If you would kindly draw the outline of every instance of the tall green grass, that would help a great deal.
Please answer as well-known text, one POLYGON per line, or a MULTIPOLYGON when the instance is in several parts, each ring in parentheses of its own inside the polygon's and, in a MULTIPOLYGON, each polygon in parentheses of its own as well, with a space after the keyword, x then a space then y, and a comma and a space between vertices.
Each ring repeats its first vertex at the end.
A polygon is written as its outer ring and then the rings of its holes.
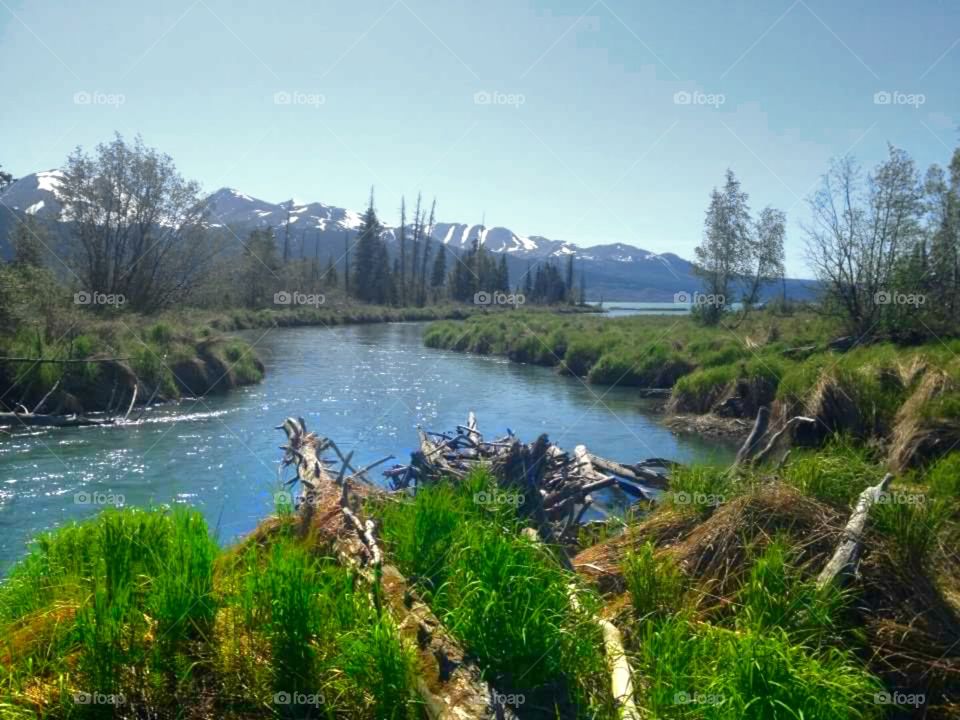
POLYGON ((642 560, 632 559, 627 562, 628 586, 637 614, 635 631, 636 666, 643 678, 637 700, 654 718, 707 718, 719 720, 786 718, 825 718, 829 720, 855 720, 882 716, 881 707, 874 703, 874 694, 882 691, 882 685, 865 670, 856 655, 836 642, 841 633, 838 617, 843 605, 841 597, 819 595, 813 583, 802 579, 789 565, 789 552, 784 542, 774 541, 756 560, 732 604, 733 612, 712 622, 697 618, 692 607, 680 607, 677 612, 647 613, 650 606, 660 607, 659 594, 676 585, 673 570, 665 570, 664 561, 655 562, 651 547, 641 551, 642 560))
POLYGON ((419 580, 435 613, 480 665, 497 690, 523 695, 530 704, 558 704, 571 717, 614 717, 600 632, 588 614, 597 610, 598 598, 591 592, 576 589, 575 577, 561 568, 546 547, 521 537, 513 505, 492 506, 474 501, 481 488, 489 487, 490 477, 476 472, 464 486, 442 484, 420 488, 414 500, 403 504, 389 503, 383 510, 383 534, 389 553, 404 573, 419 580), (575 606, 569 594, 577 592, 578 602, 575 606))
POLYGON ((108 510, 95 519, 44 535, 0 587, 0 713, 56 718, 88 714, 124 714, 133 706, 145 712, 171 715, 183 712, 177 701, 213 703, 209 711, 295 717, 418 718, 413 651, 403 642, 389 617, 380 613, 365 588, 350 571, 308 551, 282 524, 271 544, 252 544, 236 552, 222 553, 210 537, 204 518, 194 510, 108 510), (124 698, 124 707, 80 705, 73 698, 77 692, 124 698))

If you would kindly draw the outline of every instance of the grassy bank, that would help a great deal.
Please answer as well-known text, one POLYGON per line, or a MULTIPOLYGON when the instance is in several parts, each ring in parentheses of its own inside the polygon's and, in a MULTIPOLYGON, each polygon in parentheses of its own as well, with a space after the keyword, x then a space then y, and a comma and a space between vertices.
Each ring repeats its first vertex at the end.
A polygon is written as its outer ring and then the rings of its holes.
MULTIPOLYGON (((712 720, 819 718, 829 720, 911 717, 952 718, 960 700, 960 622, 957 611, 960 569, 952 552, 957 536, 960 451, 924 470, 902 473, 870 515, 860 572, 846 589, 816 588, 814 580, 836 547, 856 496, 884 473, 880 455, 840 439, 821 450, 797 450, 781 470, 755 469, 734 473, 715 467, 676 468, 661 501, 620 530, 592 535, 603 540, 579 549, 570 572, 557 559, 558 550, 528 539, 511 503, 478 502, 499 492, 487 470, 476 472, 464 481, 420 487, 415 496, 372 497, 365 503, 389 563, 397 566, 518 717, 617 719, 598 616, 612 620, 623 636, 642 717, 712 720)), ((41 536, 0 588, 0 716, 20 719, 152 715, 192 718, 422 718, 415 655, 363 581, 331 559, 335 553, 293 520, 286 505, 238 546, 219 550, 201 516, 189 510, 108 510, 95 519, 41 536)))
POLYGON ((97 411, 125 412, 136 391, 136 404, 174 400, 186 395, 199 396, 261 381, 264 369, 255 352, 245 340, 224 335, 203 322, 173 314, 149 317, 126 313, 95 314, 64 311, 54 331, 43 332, 33 327, 23 327, 12 335, 0 338, 0 357, 23 358, 27 361, 0 361, 0 395, 3 405, 11 409, 20 404, 32 410, 46 397, 38 412, 61 414, 97 411), (42 357, 46 362, 33 362, 42 357))
POLYGON ((410 652, 400 641, 388 616, 379 613, 349 573, 325 557, 321 549, 302 546, 283 519, 273 521, 248 542, 226 551, 218 550, 202 517, 194 511, 106 511, 97 519, 40 537, 30 555, 16 567, 0 591, 0 656, 5 671, 0 676, 0 716, 7 718, 45 718, 155 715, 198 718, 311 717, 373 719, 419 717, 412 693, 413 671, 410 652))
POLYGON ((944 340, 910 348, 882 342, 841 351, 828 347, 838 328, 812 312, 786 316, 757 311, 736 329, 702 327, 690 318, 641 316, 613 319, 582 316, 568 317, 516 313, 495 317, 470 318, 461 323, 441 322, 429 326, 424 342, 430 347, 506 356, 516 361, 545 365, 595 384, 671 389, 668 407, 674 413, 713 414, 726 417, 753 418, 760 406, 773 405, 776 420, 800 414, 816 418, 818 441, 838 431, 866 440, 878 438, 887 444, 894 467, 904 467, 923 462, 960 438, 960 340, 944 340))
POLYGON ((606 606, 628 638, 628 647, 644 688, 638 699, 652 717, 713 719, 954 717, 960 701, 960 655, 953 644, 960 638, 960 607, 956 601, 960 575, 954 551, 960 512, 956 480, 960 451, 942 458, 929 469, 901 474, 870 514, 858 576, 848 586, 817 588, 815 581, 839 541, 855 498, 884 475, 883 457, 842 439, 820 450, 797 450, 778 473, 765 469, 731 473, 722 468, 693 467, 675 471, 662 503, 614 537, 583 550, 573 561, 604 589, 606 606))

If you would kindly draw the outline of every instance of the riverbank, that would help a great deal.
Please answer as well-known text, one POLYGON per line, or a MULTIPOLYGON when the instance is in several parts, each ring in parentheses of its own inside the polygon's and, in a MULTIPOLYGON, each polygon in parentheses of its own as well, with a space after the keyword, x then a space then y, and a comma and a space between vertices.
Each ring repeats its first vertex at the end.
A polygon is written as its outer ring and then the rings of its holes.
MULTIPOLYGON (((422 307, 381 307, 339 300, 334 296, 323 306, 214 310, 191 308, 167 311, 151 317, 116 310, 97 315, 69 306, 56 312, 56 323, 44 332, 26 326, 14 335, 0 338, 0 358, 18 358, 0 362, 0 408, 25 408, 51 414, 109 413, 143 405, 219 393, 261 381, 265 370, 256 350, 247 340, 231 335, 242 330, 300 327, 331 327, 398 322, 421 322, 510 313, 509 309, 452 303, 422 307)), ((570 314, 603 312, 594 307, 564 306, 529 310, 534 314, 570 314)))
POLYGON ((770 407, 775 426, 801 414, 816 421, 803 430, 806 441, 817 444, 833 434, 848 434, 862 441, 883 443, 892 467, 903 469, 929 462, 960 440, 960 340, 945 340, 907 348, 883 341, 857 346, 852 338, 837 338, 838 328, 822 317, 806 312, 783 317, 766 311, 753 313, 738 328, 704 327, 688 317, 565 318, 515 314, 498 318, 472 318, 460 323, 442 322, 429 326, 424 339, 428 347, 483 354, 503 355, 514 361, 544 365, 594 384, 657 390, 666 397, 665 410, 680 427, 715 428, 721 433, 732 427, 731 420, 752 421, 761 407, 770 407), (696 423, 683 420, 683 416, 700 416, 696 423))
POLYGON ((60 320, 67 328, 56 337, 25 329, 0 341, 0 395, 3 405, 11 411, 24 410, 58 416, 96 412, 115 415, 143 405, 225 392, 233 388, 258 382, 263 378, 264 366, 248 342, 239 338, 227 336, 205 325, 189 322, 171 314, 149 317, 126 313, 101 316, 78 313, 60 320))
MULTIPOLYGON (((0 707, 13 718, 62 718, 105 710, 118 715, 175 712, 186 719, 275 717, 428 718, 456 703, 458 717, 479 720, 498 710, 506 717, 616 720, 645 717, 767 720, 779 716, 840 720, 923 716, 936 720, 954 717, 960 698, 960 622, 957 603, 960 569, 949 549, 957 538, 959 452, 921 473, 902 473, 869 506, 856 560, 837 575, 827 571, 850 540, 851 510, 883 474, 882 460, 865 450, 837 443, 819 451, 797 450, 783 467, 674 466, 658 503, 639 505, 628 525, 614 520, 546 545, 543 525, 504 464, 462 476, 422 477, 413 496, 369 488, 355 470, 317 462, 323 439, 288 429, 290 461, 315 469, 298 510, 287 492, 275 493, 276 513, 233 548, 217 549, 201 516, 189 510, 114 510, 41 538, 0 589, 0 707)), ((462 446, 484 446, 479 429, 456 432, 462 446)), ((511 452, 536 453, 536 442, 511 452)), ((558 468, 574 459, 554 457, 558 468)))

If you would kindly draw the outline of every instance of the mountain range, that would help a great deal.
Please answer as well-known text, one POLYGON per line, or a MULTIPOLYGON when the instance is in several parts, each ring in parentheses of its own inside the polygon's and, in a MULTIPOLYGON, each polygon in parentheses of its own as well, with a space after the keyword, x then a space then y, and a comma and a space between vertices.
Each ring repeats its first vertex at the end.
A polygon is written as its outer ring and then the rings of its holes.
MULTIPOLYGON (((701 285, 690 262, 672 253, 654 253, 626 243, 613 243, 582 248, 572 242, 533 235, 521 235, 506 227, 459 223, 437 222, 431 232, 432 242, 444 244, 449 251, 464 252, 476 240, 488 251, 506 254, 511 278, 517 279, 538 263, 574 257, 577 275, 583 273, 589 298, 620 301, 672 301, 676 293, 691 293, 701 285)), ((238 248, 250 230, 272 228, 279 244, 286 243, 293 257, 316 257, 325 263, 330 256, 339 264, 345 245, 361 225, 361 213, 317 202, 302 203, 291 200, 275 203, 252 197, 233 188, 221 188, 207 198, 210 227, 235 236, 238 248)), ((58 169, 30 174, 17 180, 0 193, 0 256, 9 257, 12 251, 7 235, 17 221, 16 216, 26 214, 55 223, 59 214, 57 188, 62 174, 58 169)), ((785 284, 767 289, 771 297, 785 290, 789 296, 802 299, 813 295, 814 282, 788 279, 785 284)), ((397 246, 398 227, 386 226, 383 237, 393 252, 397 246)))

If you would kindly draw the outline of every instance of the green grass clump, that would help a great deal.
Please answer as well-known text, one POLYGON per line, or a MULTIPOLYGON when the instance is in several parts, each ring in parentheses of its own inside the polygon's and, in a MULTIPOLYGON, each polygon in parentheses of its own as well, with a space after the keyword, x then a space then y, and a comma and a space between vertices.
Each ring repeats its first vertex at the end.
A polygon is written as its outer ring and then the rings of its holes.
POLYGON ((697 619, 689 606, 675 613, 650 614, 638 609, 637 667, 646 683, 637 700, 656 718, 706 718, 719 720, 785 718, 827 718, 847 720, 881 717, 883 708, 874 704, 874 694, 882 691, 882 685, 865 670, 854 652, 841 647, 842 630, 838 620, 844 604, 841 595, 819 593, 812 581, 806 580, 790 565, 787 543, 775 539, 755 560, 736 596, 714 623, 697 619))
POLYGON ((711 514, 716 508, 743 490, 742 483, 735 482, 726 469, 711 465, 698 464, 673 468, 669 490, 664 491, 663 500, 665 504, 680 510, 704 516, 711 514))
MULTIPOLYGON (((204 518, 194 510, 108 510, 90 521, 65 527, 39 538, 30 554, 0 587, 0 659, 6 671, 0 675, 0 714, 63 718, 92 711, 74 698, 76 692, 124 698, 124 706, 162 715, 178 713, 177 697, 209 697, 210 712, 299 717, 416 718, 414 655, 351 572, 304 549, 282 525, 266 547, 253 543, 235 553, 222 553, 210 537, 204 518), (298 706, 283 701, 292 696, 298 706)), ((113 706, 93 707, 110 714, 113 706)))
POLYGON ((927 497, 924 493, 891 491, 884 494, 879 502, 870 507, 871 522, 876 529, 894 539, 896 556, 899 561, 914 568, 921 568, 927 565, 941 533, 950 517, 954 504, 943 499, 927 497))
POLYGON ((803 579, 790 563, 790 546, 784 539, 774 539, 754 561, 736 597, 737 609, 734 622, 738 628, 751 630, 761 634, 774 628, 781 628, 796 642, 811 646, 820 647, 838 638, 842 632, 838 622, 844 603, 844 597, 836 590, 820 591, 813 581, 803 579))
POLYGON ((837 437, 821 449, 800 451, 793 453, 783 472, 783 479, 804 494, 839 507, 847 508, 864 489, 879 482, 886 472, 881 464, 874 461, 868 450, 859 447, 848 438, 837 437))
POLYGON ((598 599, 590 592, 578 590, 579 610, 569 598, 576 578, 561 568, 546 548, 521 536, 513 502, 489 503, 491 496, 508 500, 509 493, 494 494, 489 475, 482 472, 455 486, 442 483, 419 489, 414 500, 403 504, 389 503, 381 511, 384 542, 403 573, 419 581, 435 613, 481 667, 498 690, 524 695, 527 703, 542 702, 572 705, 572 717, 613 717, 600 631, 587 614, 596 610, 598 599))
POLYGON ((669 556, 657 555, 655 546, 649 541, 642 544, 638 549, 627 554, 623 564, 623 572, 626 588, 630 595, 635 614, 642 619, 650 615, 663 615, 674 611, 683 605, 683 597, 685 590, 685 581, 682 573, 669 556))
POLYGON ((953 501, 960 501, 960 451, 954 451, 942 457, 925 472, 922 479, 926 483, 929 493, 932 497, 953 501))
POLYGON ((709 411, 727 388, 740 376, 738 365, 724 365, 700 369, 680 378, 674 387, 672 402, 679 411, 701 413, 709 411))

